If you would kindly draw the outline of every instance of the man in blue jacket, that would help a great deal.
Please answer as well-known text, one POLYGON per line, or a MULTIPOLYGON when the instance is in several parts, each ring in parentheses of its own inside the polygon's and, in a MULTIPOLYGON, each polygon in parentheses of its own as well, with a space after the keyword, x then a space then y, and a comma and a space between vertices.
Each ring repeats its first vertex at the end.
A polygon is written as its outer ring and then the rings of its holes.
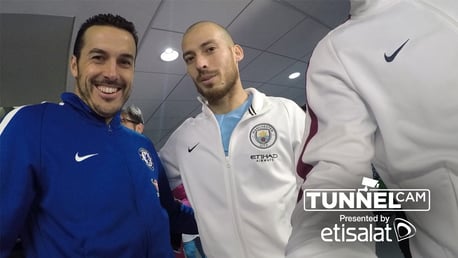
POLYGON ((75 93, 62 93, 63 102, 59 104, 46 103, 18 108, 9 113, 0 124, 0 258, 7 257, 17 238, 21 238, 27 257, 139 257, 172 258, 173 254, 170 244, 168 215, 161 205, 160 194, 170 193, 170 189, 164 189, 159 179, 162 167, 153 145, 147 138, 128 129, 121 125, 119 112, 131 93, 138 38, 133 24, 121 17, 109 14, 100 14, 90 18, 81 26, 76 39, 70 65, 72 75, 76 80, 75 93))

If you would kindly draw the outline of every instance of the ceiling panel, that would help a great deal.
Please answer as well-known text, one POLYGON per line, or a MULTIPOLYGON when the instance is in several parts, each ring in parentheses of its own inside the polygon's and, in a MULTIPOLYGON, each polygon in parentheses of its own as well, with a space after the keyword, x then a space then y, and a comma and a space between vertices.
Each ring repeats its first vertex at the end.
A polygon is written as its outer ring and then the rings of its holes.
POLYGON ((266 49, 290 30, 296 26, 299 22, 305 18, 305 15, 295 10, 275 1, 257 0, 253 0, 253 1, 228 28, 234 39, 234 40, 240 44, 262 50, 266 49))
POLYGON ((340 24, 347 19, 350 9, 350 4, 348 0, 279 0, 284 1, 296 7, 303 12, 313 17, 318 21, 326 25, 330 28, 333 28, 340 24))
POLYGON ((210 20, 215 21, 224 26, 229 25, 233 20, 245 7, 251 0, 191 0, 193 1, 185 0, 164 0, 157 15, 152 23, 152 27, 169 31, 180 32, 184 32, 189 25, 201 20, 210 20))
POLYGON ((91 16, 100 13, 112 13, 119 14, 134 22, 141 39, 147 30, 153 15, 161 0, 133 0, 129 1, 121 0, 100 0, 96 1, 90 0, 0 0, 1 13, 17 13, 40 14, 45 14, 72 17, 75 17, 75 25, 74 36, 81 23, 91 16))
POLYGON ((269 80, 274 77, 281 72, 287 67, 296 62, 295 60, 281 56, 272 54, 270 53, 264 52, 241 71, 241 77, 243 80, 247 80, 259 82, 265 82, 269 80))
POLYGON ((148 72, 169 73, 179 74, 184 75, 186 72, 184 65, 184 63, 181 58, 181 41, 182 33, 168 32, 154 29, 150 29, 143 39, 137 56, 136 65, 136 71, 148 72), (161 54, 167 47, 171 47, 179 52, 179 59, 173 62, 165 62, 160 59, 161 54))
POLYGON ((263 53, 262 51, 258 50, 245 46, 242 45, 243 53, 244 53, 244 57, 239 63, 239 69, 241 70, 245 68, 248 65, 257 57, 263 53))
POLYGON ((197 101, 197 97, 198 95, 195 84, 194 83, 190 77, 186 75, 182 79, 177 86, 173 90, 170 95, 169 94, 168 100, 182 100, 193 101, 193 100, 197 101))
POLYGON ((328 28, 318 23, 312 19, 305 19, 301 22, 270 47, 269 46, 268 51, 276 53, 287 56, 292 58, 296 58, 304 56, 311 52, 320 39, 321 39, 329 32, 328 28))
POLYGON ((184 75, 167 74, 161 73, 156 73, 136 72, 135 74, 133 90, 132 91, 131 98, 138 99, 144 99, 165 100, 172 90, 177 85, 184 75))
POLYGON ((290 87, 295 87, 303 89, 305 84, 305 74, 307 67, 307 65, 303 62, 296 62, 281 72, 276 76, 270 80, 269 79, 269 83, 274 84, 282 85, 290 87), (294 79, 286 79, 292 72, 299 72, 300 76, 298 78, 294 79))

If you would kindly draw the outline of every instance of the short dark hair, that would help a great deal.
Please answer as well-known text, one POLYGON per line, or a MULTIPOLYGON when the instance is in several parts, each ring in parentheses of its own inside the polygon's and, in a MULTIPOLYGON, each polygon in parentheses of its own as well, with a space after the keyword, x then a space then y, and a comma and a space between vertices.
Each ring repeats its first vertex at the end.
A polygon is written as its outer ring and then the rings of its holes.
POLYGON ((136 50, 138 43, 138 37, 137 32, 133 23, 127 20, 120 15, 106 14, 99 14, 91 17, 86 20, 81 26, 77 34, 74 45, 73 54, 78 60, 81 54, 81 50, 84 44, 83 37, 88 28, 99 25, 104 26, 110 26, 128 31, 134 38, 136 50))

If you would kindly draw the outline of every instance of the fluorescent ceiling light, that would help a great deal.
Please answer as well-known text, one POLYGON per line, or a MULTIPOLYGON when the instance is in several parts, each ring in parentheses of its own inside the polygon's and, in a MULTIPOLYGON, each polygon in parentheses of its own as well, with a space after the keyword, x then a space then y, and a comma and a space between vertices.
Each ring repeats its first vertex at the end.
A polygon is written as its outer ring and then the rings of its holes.
POLYGON ((173 61, 177 59, 179 54, 178 53, 178 52, 171 48, 167 48, 160 56, 161 60, 168 62, 173 61))
POLYGON ((288 77, 290 79, 295 79, 299 77, 300 75, 300 73, 298 72, 293 72, 295 73, 291 73, 288 77))

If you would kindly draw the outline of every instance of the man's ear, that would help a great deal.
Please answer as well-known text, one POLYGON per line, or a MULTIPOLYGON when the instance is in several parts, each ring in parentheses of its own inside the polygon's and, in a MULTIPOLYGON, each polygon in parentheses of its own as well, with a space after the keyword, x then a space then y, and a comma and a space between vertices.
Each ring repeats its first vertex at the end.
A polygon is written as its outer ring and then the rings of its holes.
POLYGON ((141 134, 143 133, 144 129, 144 124, 142 123, 135 125, 135 131, 136 131, 141 134))
POLYGON ((70 60, 70 68, 72 75, 74 78, 78 77, 78 70, 77 63, 77 59, 75 55, 72 55, 71 59, 70 60))
POLYGON ((233 46, 235 57, 237 62, 241 62, 239 61, 243 60, 244 56, 243 48, 240 45, 236 44, 233 46))

